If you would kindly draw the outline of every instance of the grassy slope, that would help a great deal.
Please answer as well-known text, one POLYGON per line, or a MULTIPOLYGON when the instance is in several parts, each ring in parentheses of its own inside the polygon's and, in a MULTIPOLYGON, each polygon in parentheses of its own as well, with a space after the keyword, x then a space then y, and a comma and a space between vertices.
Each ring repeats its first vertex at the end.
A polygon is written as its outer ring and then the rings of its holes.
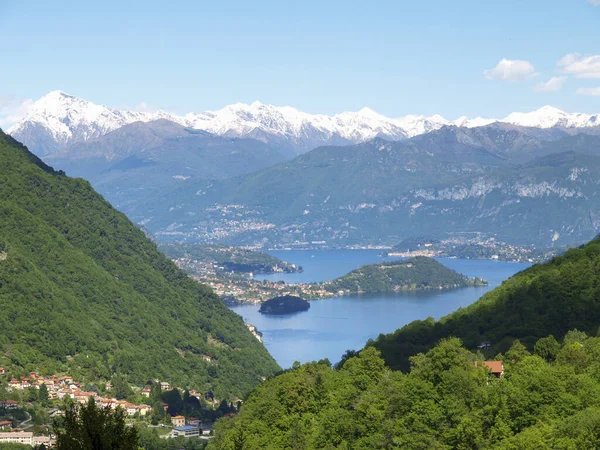
POLYGON ((201 389, 210 389, 222 395, 245 395, 259 382, 260 376, 272 373, 278 367, 264 348, 246 329, 241 318, 228 310, 210 290, 190 279, 163 256, 125 216, 112 208, 84 180, 68 178, 46 166, 17 142, 0 132, 0 245, 7 248, 8 259, 0 262, 0 361, 9 366, 48 371, 69 369, 93 377, 109 378, 115 372, 128 373, 130 381, 139 382, 155 377, 201 389), (208 364, 201 360, 203 353, 212 356, 219 364, 208 364))

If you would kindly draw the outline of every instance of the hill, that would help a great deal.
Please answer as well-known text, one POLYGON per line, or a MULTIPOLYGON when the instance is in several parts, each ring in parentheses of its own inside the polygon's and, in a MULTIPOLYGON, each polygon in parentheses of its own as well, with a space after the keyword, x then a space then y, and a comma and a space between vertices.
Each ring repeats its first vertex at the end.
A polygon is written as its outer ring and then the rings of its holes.
POLYGON ((416 321, 390 335, 381 336, 359 352, 348 351, 334 369, 328 360, 295 366, 262 384, 250 395, 237 416, 219 421, 208 449, 230 449, 241 441, 247 449, 316 448, 499 449, 594 449, 600 447, 600 437, 595 431, 600 428, 600 339, 597 334, 600 318, 600 238, 545 264, 536 265, 514 276, 473 304, 439 320, 416 321))
POLYGON ((160 200, 137 204, 130 213, 136 221, 144 222, 160 239, 208 240, 239 244, 291 245, 296 242, 326 241, 329 246, 372 243, 392 245, 407 237, 424 235, 438 239, 450 234, 477 233, 515 244, 534 244, 540 247, 572 245, 590 240, 600 229, 600 207, 598 191, 600 159, 600 136, 568 136, 552 141, 534 140, 522 131, 508 130, 506 136, 496 125, 479 129, 447 128, 403 142, 389 142, 379 139, 349 147, 322 147, 283 163, 235 178, 208 183, 182 182, 172 191, 164 194, 160 200))
POLYGON ((538 340, 533 355, 517 343, 495 361, 484 362, 480 355, 467 351, 456 338, 444 340, 427 352, 412 358, 410 373, 389 370, 373 348, 368 348, 333 370, 327 361, 312 362, 287 371, 259 386, 243 405, 238 415, 218 421, 213 438, 207 448, 211 450, 243 448, 248 450, 303 449, 402 449, 417 450, 436 449, 524 450, 535 449, 597 449, 600 445, 600 437, 596 431, 600 425, 599 369, 600 339, 574 330, 560 344, 552 335, 538 340))
POLYGON ((514 339, 519 339, 530 347, 540 338, 551 334, 560 337, 575 328, 596 335, 600 321, 600 278, 597 268, 600 264, 600 240, 596 239, 581 248, 573 249, 547 263, 536 265, 512 277, 468 307, 459 310, 437 321, 430 319, 413 322, 391 334, 381 336, 367 344, 380 350, 387 364, 393 368, 408 370, 410 357, 420 352, 427 351, 443 338, 453 336, 461 338, 468 349, 474 350, 484 342, 490 355, 507 350, 514 339))
POLYGON ((447 267, 432 258, 424 257, 415 257, 410 259, 366 265, 354 270, 343 276, 334 280, 330 284, 326 283, 324 287, 331 292, 358 293, 371 293, 394 292, 439 289, 452 289, 469 286, 476 286, 488 284, 483 280, 478 278, 470 279, 447 267))
POLYGON ((277 371, 277 365, 264 348, 249 332, 240 317, 228 310, 211 290, 193 281, 162 255, 150 240, 122 214, 114 209, 83 180, 69 178, 49 167, 10 137, 0 132, 0 244, 3 256, 0 260, 0 366, 17 370, 50 373, 67 372, 87 380, 112 378, 113 374, 122 374, 132 383, 144 384, 147 380, 156 378, 200 390, 211 390, 221 397, 244 395, 260 382, 260 378, 277 371), (203 355, 212 356, 213 363, 204 362, 203 355))
POLYGON ((253 139, 227 138, 188 128, 171 121, 162 119, 148 122, 135 122, 121 127, 109 133, 88 141, 74 143, 62 150, 44 157, 45 162, 64 171, 71 176, 81 177, 91 182, 95 189, 123 212, 128 213, 137 203, 150 201, 177 187, 184 181, 217 180, 252 172, 285 160, 291 155, 275 147, 253 139))

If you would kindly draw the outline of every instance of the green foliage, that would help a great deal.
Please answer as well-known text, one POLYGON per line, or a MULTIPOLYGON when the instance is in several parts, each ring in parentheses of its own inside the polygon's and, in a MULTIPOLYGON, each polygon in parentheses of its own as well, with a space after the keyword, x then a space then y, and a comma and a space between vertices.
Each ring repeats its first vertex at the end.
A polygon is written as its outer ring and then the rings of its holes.
MULTIPOLYGON (((600 321, 600 239, 595 239, 586 245, 566 252, 563 256, 557 257, 545 264, 539 264, 515 275, 468 307, 460 309, 437 321, 430 319, 413 322, 391 334, 379 336, 376 340, 368 342, 380 350, 387 364, 394 369, 408 370, 410 357, 431 348, 441 339, 451 336, 460 337, 467 348, 473 350, 484 341, 492 344, 487 356, 507 351, 515 339, 519 339, 528 350, 534 350, 534 345, 539 339, 551 334, 561 340, 569 330, 574 330, 564 339, 578 341, 589 335, 596 335, 600 321)), ((550 359, 556 350, 546 349, 540 356, 550 359)))
POLYGON ((136 428, 126 426, 124 411, 118 407, 114 412, 108 407, 104 409, 97 407, 94 401, 91 397, 87 405, 80 407, 73 406, 66 411, 64 420, 60 427, 55 427, 57 450, 104 450, 108 449, 119 450, 138 450, 138 432, 136 428))
POLYGON ((325 283, 324 287, 331 292, 342 291, 352 293, 373 293, 456 288, 477 285, 484 285, 488 283, 478 278, 470 279, 446 267, 434 259, 426 257, 415 257, 409 259, 382 263, 365 265, 341 277, 334 280, 329 284, 325 283))
POLYGON ((560 349, 560 345, 552 335, 544 338, 539 339, 536 343, 534 347, 534 353, 549 362, 555 360, 556 356, 560 349))
POLYGON ((226 308, 211 290, 189 278, 159 252, 151 241, 122 214, 115 210, 83 180, 69 178, 47 166, 11 138, 0 132, 0 241, 6 244, 7 256, 0 261, 0 353, 8 352, 8 369, 49 373, 68 372, 75 377, 88 380, 109 379, 116 373, 126 376, 129 382, 142 385, 150 378, 166 379, 171 383, 198 389, 212 389, 221 399, 230 396, 242 397, 266 376, 277 370, 277 365, 264 348, 248 331, 241 318, 226 308), (208 365, 202 359, 203 354, 212 356, 219 365, 208 365))
POLYGON ((134 395, 133 391, 131 387, 124 376, 119 374, 117 374, 112 377, 112 382, 113 388, 115 395, 116 400, 131 399, 134 395))
POLYGON ((347 359, 339 369, 331 369, 327 364, 309 363, 284 372, 261 385, 251 394, 236 417, 221 419, 216 425, 216 433, 208 448, 221 450, 317 449, 470 449, 600 449, 600 382, 595 355, 600 355, 600 338, 588 338, 580 343, 567 342, 559 346, 559 355, 577 343, 581 353, 587 356, 588 365, 582 366, 579 358, 565 358, 550 362, 536 355, 530 355, 518 341, 508 352, 515 362, 505 362, 504 376, 498 379, 481 364, 480 356, 465 349, 458 338, 447 338, 428 351, 411 357, 411 368, 407 374, 386 368, 377 350, 371 346, 347 359))
POLYGON ((23 444, 13 443, 0 443, 0 450, 31 450, 32 448, 31 446, 23 444))
POLYGON ((201 450, 207 447, 207 441, 199 438, 188 438, 180 437, 168 439, 163 439, 156 433, 156 429, 150 428, 139 428, 139 445, 140 449, 163 450, 201 450))

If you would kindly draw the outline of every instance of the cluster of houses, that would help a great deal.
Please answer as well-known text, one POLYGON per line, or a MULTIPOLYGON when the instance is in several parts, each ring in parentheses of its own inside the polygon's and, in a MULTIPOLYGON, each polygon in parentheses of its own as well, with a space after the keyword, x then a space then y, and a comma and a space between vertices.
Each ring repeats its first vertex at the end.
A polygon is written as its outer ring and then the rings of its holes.
MULTIPOLYGON (((125 410, 128 416, 134 416, 137 412, 141 416, 146 416, 151 410, 150 405, 135 405, 129 402, 112 398, 103 397, 95 392, 87 392, 82 390, 81 383, 74 381, 72 376, 57 376, 55 375, 48 377, 39 376, 36 372, 32 372, 27 376, 23 376, 19 378, 12 378, 8 383, 8 391, 23 390, 33 387, 38 389, 43 385, 47 386, 48 394, 50 399, 62 399, 69 398, 76 402, 86 405, 90 398, 94 398, 97 405, 101 407, 109 407, 113 409, 120 407, 125 410)), ((112 385, 108 382, 106 386, 108 392, 112 389, 112 385)))
POLYGON ((176 437, 183 437, 187 438, 196 437, 200 437, 204 435, 209 435, 212 427, 206 427, 202 428, 200 419, 192 417, 187 419, 183 416, 176 416, 171 418, 173 428, 170 434, 164 436, 165 438, 176 437))
MULTIPOLYGON (((95 392, 88 392, 82 389, 81 383, 74 381, 73 376, 41 376, 34 372, 30 372, 29 376, 13 377, 8 382, 8 391, 17 391, 32 388, 40 389, 42 385, 46 386, 49 398, 62 400, 68 398, 81 404, 87 404, 90 398, 94 398, 97 405, 104 408, 108 407, 112 409, 122 408, 129 417, 137 415, 141 417, 148 415, 153 407, 144 404, 136 405, 126 401, 101 396, 95 392)), ((0 421, 0 443, 18 443, 36 446, 44 443, 48 448, 52 444, 47 436, 33 436, 33 433, 12 428, 12 421, 0 421)), ((210 429, 203 430, 199 419, 192 417, 187 419, 183 416, 176 416, 171 418, 173 429, 165 438, 182 436, 187 438, 192 437, 198 437, 209 433, 210 429)), ((18 409, 18 402, 14 400, 0 400, 0 409, 7 411, 18 409)), ((160 382, 161 391, 167 391, 173 389, 168 382, 160 382)), ((204 396, 196 390, 190 390, 188 394, 201 400, 204 396)), ((146 387, 139 393, 145 397, 150 397, 151 387, 146 387)), ((112 386, 109 381, 106 385, 106 392, 112 391, 112 386)), ((0 375, 6 375, 5 368, 0 368, 0 375)), ((162 402, 162 407, 166 409, 168 405, 162 402)), ((214 405, 216 400, 212 399, 214 405)))

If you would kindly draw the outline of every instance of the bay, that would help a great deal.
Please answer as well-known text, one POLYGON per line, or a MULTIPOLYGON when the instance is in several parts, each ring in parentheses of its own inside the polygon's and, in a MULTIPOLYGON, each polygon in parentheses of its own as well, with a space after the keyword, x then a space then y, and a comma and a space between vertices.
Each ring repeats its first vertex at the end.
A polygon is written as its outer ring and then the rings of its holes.
MULTIPOLYGON (((333 363, 339 360, 347 349, 361 349, 368 339, 376 338, 380 333, 389 333, 412 321, 429 317, 439 318, 461 307, 466 307, 516 273, 527 268, 530 264, 482 260, 469 260, 446 258, 438 258, 441 263, 470 277, 478 276, 487 280, 490 285, 483 287, 465 288, 451 291, 417 292, 393 294, 355 295, 312 301, 310 310, 286 316, 269 316, 258 313, 259 305, 238 305, 230 308, 263 333, 264 345, 282 368, 289 368, 295 361, 306 362, 327 358, 333 363)), ((374 263, 398 258, 382 258, 379 250, 324 250, 320 251, 274 251, 269 253, 282 259, 304 267, 304 273, 261 275, 257 279, 282 280, 288 283, 326 281, 342 275, 364 264, 374 263)))

